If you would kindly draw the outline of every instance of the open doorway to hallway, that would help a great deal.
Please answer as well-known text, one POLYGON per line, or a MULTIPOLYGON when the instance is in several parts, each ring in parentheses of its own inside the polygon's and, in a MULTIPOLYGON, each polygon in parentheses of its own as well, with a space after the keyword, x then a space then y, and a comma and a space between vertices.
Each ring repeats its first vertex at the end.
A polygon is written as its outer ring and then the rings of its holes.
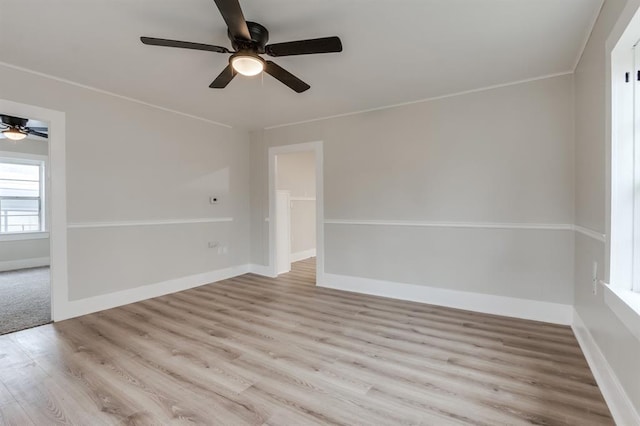
POLYGON ((308 265, 315 265, 316 248, 316 212, 317 208, 316 191, 316 155, 314 151, 303 151, 280 154, 276 155, 275 164, 276 208, 276 257, 277 273, 281 274, 290 271, 292 263, 309 259, 313 259, 304 263, 308 265))
POLYGON ((44 324, 51 322, 51 291, 49 267, 50 254, 48 206, 49 202, 48 167, 48 123, 28 118, 5 114, 0 110, 0 316, 0 335, 44 324))

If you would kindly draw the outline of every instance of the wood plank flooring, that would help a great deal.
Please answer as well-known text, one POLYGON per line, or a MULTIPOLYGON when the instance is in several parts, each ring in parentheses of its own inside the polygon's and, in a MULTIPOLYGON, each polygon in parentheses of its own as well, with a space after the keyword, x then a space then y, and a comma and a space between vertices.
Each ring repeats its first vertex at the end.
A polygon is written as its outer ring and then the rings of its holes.
POLYGON ((570 328, 314 287, 314 259, 295 263, 292 272, 273 280, 249 274, 222 282, 54 324, 0 336, 0 424, 35 425, 64 424, 93 425, 134 424, 307 425, 398 425, 413 424, 436 425, 613 425, 611 416, 570 328))

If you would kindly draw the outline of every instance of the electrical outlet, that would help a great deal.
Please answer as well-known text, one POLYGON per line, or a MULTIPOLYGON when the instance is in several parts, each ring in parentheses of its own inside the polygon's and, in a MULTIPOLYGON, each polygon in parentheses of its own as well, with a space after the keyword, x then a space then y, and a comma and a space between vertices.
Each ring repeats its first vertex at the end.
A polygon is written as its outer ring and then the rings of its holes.
POLYGON ((598 263, 594 261, 593 263, 592 272, 592 289, 593 295, 597 295, 598 285, 598 280, 597 276, 598 270, 598 263))

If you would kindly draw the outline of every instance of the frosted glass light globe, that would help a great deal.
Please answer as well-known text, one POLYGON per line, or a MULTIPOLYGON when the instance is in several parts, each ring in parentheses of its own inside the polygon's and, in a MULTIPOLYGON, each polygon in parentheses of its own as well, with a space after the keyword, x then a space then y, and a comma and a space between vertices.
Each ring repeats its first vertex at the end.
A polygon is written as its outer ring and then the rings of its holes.
POLYGON ((19 130, 14 128, 10 128, 10 129, 5 130, 2 132, 4 136, 8 139, 15 141, 18 141, 24 139, 27 135, 19 130))
POLYGON ((259 58, 255 56, 243 55, 239 55, 231 58, 231 64, 234 70, 243 75, 248 76, 254 76, 260 73, 264 70, 264 62, 259 58))

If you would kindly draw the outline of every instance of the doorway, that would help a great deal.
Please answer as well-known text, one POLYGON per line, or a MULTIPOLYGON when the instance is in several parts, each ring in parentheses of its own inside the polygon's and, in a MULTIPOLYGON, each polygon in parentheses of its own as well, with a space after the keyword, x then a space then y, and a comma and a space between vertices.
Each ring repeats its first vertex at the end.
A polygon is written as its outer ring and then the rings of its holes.
POLYGON ((298 152, 276 154, 276 241, 277 247, 276 251, 278 270, 278 274, 288 272, 291 268, 291 263, 314 257, 316 257, 316 188, 315 151, 302 151, 298 152))
POLYGON ((269 148, 269 166, 270 224, 269 228, 270 260, 270 267, 273 276, 290 271, 292 263, 304 263, 307 267, 315 264, 316 274, 316 283, 321 282, 324 269, 324 250, 323 181, 322 142, 314 142, 269 148))
MULTIPOLYGON (((62 112, 23 103, 0 99, 0 113, 12 116, 36 120, 48 124, 47 153, 47 165, 48 195, 44 201, 46 214, 45 223, 49 241, 49 260, 50 268, 48 273, 50 297, 50 320, 57 321, 65 319, 74 315, 72 303, 68 301, 67 256, 67 223, 66 200, 66 153, 65 114, 62 112)), ((4 237, 9 239, 14 237, 4 237)))
POLYGON ((0 110, 0 335, 48 323, 52 321, 51 306, 49 219, 48 208, 50 197, 48 147, 49 123, 29 117, 19 117, 0 110))

